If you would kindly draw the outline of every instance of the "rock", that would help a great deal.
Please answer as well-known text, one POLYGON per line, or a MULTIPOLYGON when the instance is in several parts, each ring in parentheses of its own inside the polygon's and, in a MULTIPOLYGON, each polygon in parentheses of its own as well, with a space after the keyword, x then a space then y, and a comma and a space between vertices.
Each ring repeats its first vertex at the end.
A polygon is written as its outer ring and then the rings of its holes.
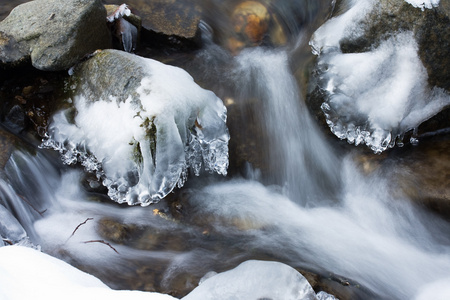
POLYGON ((236 46, 230 45, 231 48, 260 45, 268 30, 269 24, 271 18, 267 8, 262 3, 255 1, 246 1, 237 5, 231 14, 231 18, 234 31, 237 35, 236 46))
POLYGON ((87 0, 71 0, 67 1, 57 0, 37 0, 22 4, 15 8, 6 19, 0 23, 0 65, 14 66, 30 60, 33 66, 40 70, 53 71, 69 69, 86 55, 98 49, 110 47, 111 41, 110 34, 106 25, 106 12, 100 0, 93 1, 87 0))
POLYGON ((0 128, 0 170, 4 170, 4 168, 10 157, 13 151, 18 140, 15 136, 8 132, 0 128))
POLYGON ((226 33, 227 37, 225 42, 223 42, 230 51, 235 54, 245 47, 252 47, 262 45, 271 45, 278 46, 286 44, 287 40, 287 35, 284 28, 279 20, 279 16, 273 10, 269 10, 270 3, 267 3, 263 1, 244 1, 231 8, 231 12, 228 18, 231 25, 230 31, 226 33))
POLYGON ((4 206, 0 204, 0 238, 2 238, 2 241, 0 241, 0 248, 4 242, 8 244, 14 244, 27 237, 27 233, 19 222, 4 206))
POLYGON ((98 51, 94 57, 75 67, 73 80, 76 87, 74 94, 85 94, 91 97, 92 101, 101 100, 109 100, 109 96, 115 97, 118 102, 124 102, 130 96, 135 100, 139 99, 139 94, 136 89, 141 85, 141 81, 147 74, 143 64, 138 64, 139 57, 134 55, 128 55, 124 52, 114 50, 98 51), (105 76, 105 74, 127 74, 123 76, 105 76))
POLYGON ((60 109, 67 104, 65 100, 69 97, 65 94, 67 91, 66 80, 69 76, 66 71, 52 72, 40 71, 28 64, 27 66, 5 70, 0 74, 0 99, 2 99, 2 108, 0 112, 0 118, 4 120, 3 125, 9 130, 17 134, 29 132, 33 134, 36 133, 39 139, 43 137, 48 124, 47 122, 49 117, 53 111, 60 109))
POLYGON ((16 134, 20 133, 21 131, 25 129, 26 125, 26 118, 25 113, 23 109, 20 105, 16 104, 8 111, 5 117, 5 121, 4 125, 10 129, 10 130, 16 134))
POLYGON ((417 147, 413 147, 409 149, 405 149, 405 153, 402 154, 402 159, 393 167, 388 167, 391 171, 391 175, 394 181, 397 182, 402 191, 415 202, 426 207, 450 221, 450 155, 449 151, 450 147, 450 139, 448 136, 441 138, 433 138, 425 142, 421 142, 417 147))
POLYGON ((105 239, 117 244, 123 244, 131 239, 131 238, 137 231, 137 226, 132 224, 128 225, 129 224, 124 224, 114 219, 105 217, 100 220, 97 225, 97 230, 100 235, 105 239))
POLYGON ((449 184, 450 176, 450 154, 448 150, 450 147, 450 137, 447 135, 441 136, 437 135, 432 137, 424 136, 417 146, 408 145, 401 148, 396 148, 391 151, 376 155, 367 151, 363 154, 360 150, 355 157, 355 161, 361 170, 366 174, 378 173, 387 178, 391 183, 391 194, 397 195, 401 198, 405 196, 410 199, 419 206, 423 206, 436 213, 446 219, 450 221, 450 188, 449 184))
POLYGON ((108 24, 113 34, 113 38, 114 48, 122 50, 129 52, 133 52, 136 50, 140 35, 142 22, 140 17, 133 14, 131 12, 126 4, 119 5, 105 5, 107 12, 107 16, 108 24))
POLYGON ((3 1, 2 5, 0 7, 0 21, 1 21, 6 18, 13 8, 18 5, 24 3, 29 2, 29 0, 16 0, 12 1, 3 1))
POLYGON ((197 49, 200 45, 200 31, 198 26, 200 21, 202 12, 201 7, 191 0, 154 0, 150 1, 130 0, 126 2, 135 14, 142 18, 142 40, 143 44, 152 48, 163 48, 166 52, 168 49, 181 50, 197 49))

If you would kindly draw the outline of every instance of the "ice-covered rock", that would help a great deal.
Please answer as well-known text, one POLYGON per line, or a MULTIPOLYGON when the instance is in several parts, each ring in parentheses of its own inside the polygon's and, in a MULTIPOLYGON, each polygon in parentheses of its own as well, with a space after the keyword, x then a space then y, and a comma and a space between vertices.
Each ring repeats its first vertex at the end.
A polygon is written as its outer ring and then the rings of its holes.
POLYGON ((249 260, 243 263, 234 269, 212 276, 201 282, 202 283, 182 300, 195 300, 199 299, 206 300, 219 300, 242 299, 254 300, 261 299, 268 299, 279 300, 283 299, 300 300, 317 300, 316 294, 306 279, 298 272, 287 265, 277 262, 249 260))
POLYGON ((14 244, 26 238, 27 235, 24 229, 14 216, 2 205, 0 203, 0 236, 4 242, 0 242, 0 246, 5 242, 10 244, 14 244))
POLYGON ((7 245, 18 245, 22 246, 36 249, 40 249, 40 246, 37 246, 32 243, 25 230, 19 222, 13 215, 10 211, 7 210, 4 206, 0 204, 0 237, 3 241, 0 241, 0 247, 7 245))
POLYGON ((176 186, 181 187, 188 176, 188 168, 197 176, 202 169, 226 176, 228 164, 228 144, 229 136, 226 124, 226 109, 219 98, 213 93, 199 87, 188 73, 181 69, 117 50, 107 50, 99 53, 75 70, 74 77, 77 81, 73 100, 76 113, 70 110, 57 113, 54 117, 48 132, 49 138, 43 142, 43 146, 55 149, 61 152, 64 162, 68 164, 79 162, 89 171, 95 172, 109 191, 109 195, 113 200, 122 203, 147 205, 160 200, 173 190, 176 186))
POLYGON ((324 95, 324 102, 321 107, 331 130, 336 136, 356 145, 367 144, 375 153, 379 153, 396 144, 403 144, 403 136, 407 131, 416 130, 418 126, 450 105, 450 95, 445 84, 430 85, 429 77, 438 69, 430 70, 429 66, 424 66, 424 60, 421 50, 426 40, 422 33, 429 17, 402 1, 380 1, 364 0, 362 1, 347 1, 350 6, 349 10, 341 15, 331 19, 316 31, 310 43, 314 53, 319 56, 317 65, 318 85, 324 95), (395 21, 382 19, 390 13, 395 21), (420 20, 420 26, 413 25, 414 20, 420 20))

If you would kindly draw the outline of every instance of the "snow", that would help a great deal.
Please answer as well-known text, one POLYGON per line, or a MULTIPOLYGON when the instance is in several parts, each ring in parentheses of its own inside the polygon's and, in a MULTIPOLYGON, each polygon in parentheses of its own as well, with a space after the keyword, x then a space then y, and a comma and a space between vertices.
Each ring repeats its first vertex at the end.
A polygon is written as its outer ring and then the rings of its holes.
POLYGON ((99 280, 93 276, 83 272, 62 261, 31 248, 16 246, 8 246, 0 248, 0 294, 4 300, 13 300, 32 299, 36 300, 61 299, 81 299, 85 300, 104 299, 112 300, 117 299, 127 299, 134 300, 138 299, 157 300, 164 300, 177 299, 167 295, 147 292, 133 291, 118 291, 112 290, 99 280))
POLYGON ((194 300, 198 299, 207 300, 244 299, 273 299, 312 300, 317 299, 314 291, 305 278, 298 272, 294 269, 284 264, 278 262, 260 261, 251 260, 243 263, 234 269, 210 277, 205 280, 195 289, 182 300, 194 300))
POLYGON ((226 109, 221 100, 212 92, 203 89, 194 82, 192 77, 182 69, 126 53, 120 55, 144 68, 146 74, 136 91, 139 96, 138 100, 130 98, 123 102, 93 99, 87 95, 75 95, 74 101, 77 112, 74 121, 68 119, 66 110, 56 114, 49 128, 49 139, 43 142, 44 147, 56 149, 62 153, 63 161, 68 164, 79 162, 89 171, 95 172, 109 191, 108 195, 115 201, 122 203, 147 205, 159 201, 175 188, 184 185, 189 167, 198 176, 202 167, 207 171, 226 175, 228 164, 228 144, 229 136, 226 124, 226 109))
POLYGON ((345 13, 328 21, 315 32, 310 43, 313 53, 319 56, 318 68, 319 74, 319 85, 325 94, 325 101, 322 105, 322 109, 332 132, 338 137, 356 145, 365 144, 371 148, 375 153, 379 153, 395 145, 397 137, 401 141, 405 132, 414 130, 422 123, 450 104, 450 95, 441 88, 429 88, 427 72, 418 55, 418 46, 412 32, 399 32, 376 47, 368 51, 360 53, 341 53, 339 42, 344 38, 356 38, 362 34, 359 22, 365 18, 375 3, 371 0, 362 0, 352 4, 351 8, 345 13))
POLYGON ((422 8, 420 9, 424 10, 424 8, 430 9, 439 5, 440 0, 404 0, 408 3, 409 3, 415 7, 422 8))
MULTIPOLYGON (((104 299, 113 300, 118 299, 141 300, 171 300, 178 299, 168 295, 151 292, 120 290, 112 290, 97 278, 73 267, 65 262, 34 249, 20 246, 9 246, 0 248, 0 294, 4 300, 13 300, 32 299, 36 300, 61 299, 81 299, 85 300, 104 299)), ((243 263, 234 269, 214 275, 209 274, 192 292, 182 299, 186 300, 231 299, 272 299, 313 300, 318 299, 312 288, 304 277, 294 269, 284 264, 278 262, 258 261, 249 260, 243 263)), ((330 294, 322 293, 320 299, 335 299, 330 294)))

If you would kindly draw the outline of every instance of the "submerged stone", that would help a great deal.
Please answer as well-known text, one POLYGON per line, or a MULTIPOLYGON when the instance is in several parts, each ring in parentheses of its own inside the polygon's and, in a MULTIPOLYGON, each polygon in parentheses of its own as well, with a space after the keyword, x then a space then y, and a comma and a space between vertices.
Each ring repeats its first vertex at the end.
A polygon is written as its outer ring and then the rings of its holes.
POLYGON ((105 23, 106 12, 100 1, 78 0, 63 1, 59 0, 35 0, 23 4, 16 7, 5 20, 0 23, 0 65, 16 65, 31 60, 32 65, 38 69, 53 71, 68 69, 86 55, 98 49, 110 47, 110 34, 105 23))

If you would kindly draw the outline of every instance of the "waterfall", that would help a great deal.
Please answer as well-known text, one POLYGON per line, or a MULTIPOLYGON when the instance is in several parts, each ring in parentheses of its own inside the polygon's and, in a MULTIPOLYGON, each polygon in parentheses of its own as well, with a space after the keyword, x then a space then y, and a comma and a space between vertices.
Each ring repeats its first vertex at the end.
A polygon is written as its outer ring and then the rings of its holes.
MULTIPOLYGON (((193 206, 192 210, 219 219, 225 219, 256 231, 250 234, 248 249, 262 249, 297 266, 306 267, 317 272, 332 272, 353 279, 383 299, 410 299, 426 285, 450 276, 450 240, 446 237, 450 227, 448 223, 416 207, 401 193, 393 194, 387 178, 378 172, 366 176, 355 166, 351 153, 341 158, 326 141, 313 121, 301 98, 297 84, 289 67, 289 53, 284 49, 272 49, 256 48, 243 50, 235 59, 231 74, 223 76, 233 82, 235 94, 233 101, 244 107, 257 98, 256 112, 245 111, 241 126, 254 120, 245 118, 252 114, 259 114, 260 126, 268 137, 266 147, 260 151, 268 151, 265 157, 270 163, 269 180, 262 180, 265 185, 252 179, 213 184, 203 188, 190 191, 189 204, 193 206), (282 189, 271 186, 275 183, 281 185, 282 189)), ((217 229, 227 235, 233 234, 235 229, 218 225, 217 229)), ((214 46, 208 55, 202 54, 207 60, 219 56, 214 46)))
MULTIPOLYGON (((233 74, 233 79, 236 84, 237 98, 243 101, 254 98, 258 101, 254 113, 259 114, 258 120, 262 121, 260 125, 268 140, 266 147, 269 153, 266 157, 270 166, 270 181, 281 184, 292 200, 303 205, 315 206, 322 202, 327 202, 334 198, 338 192, 340 184, 339 175, 339 161, 336 154, 334 154, 311 119, 297 86, 297 83, 290 69, 288 53, 284 50, 275 50, 260 48, 245 50, 236 57, 237 67, 233 74)), ((245 118, 241 125, 245 126, 245 118)))

